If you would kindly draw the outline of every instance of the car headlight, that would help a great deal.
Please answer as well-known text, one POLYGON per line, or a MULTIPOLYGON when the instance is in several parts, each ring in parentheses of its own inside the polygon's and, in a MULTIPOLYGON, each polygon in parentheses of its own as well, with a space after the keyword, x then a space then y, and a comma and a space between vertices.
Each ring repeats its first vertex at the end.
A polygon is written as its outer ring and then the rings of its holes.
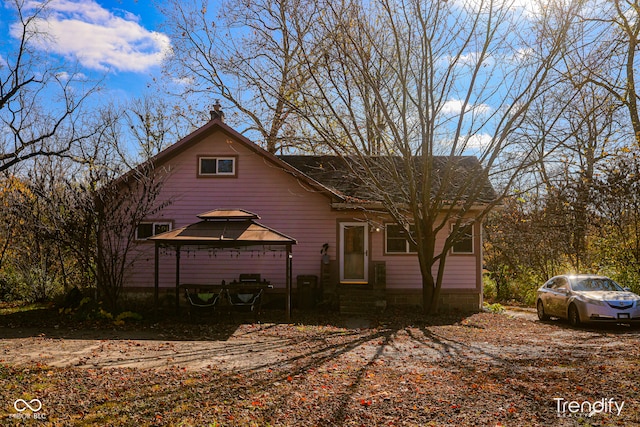
POLYGON ((604 301, 595 299, 587 298, 585 297, 580 299, 585 303, 600 306, 605 306, 606 304, 604 301))

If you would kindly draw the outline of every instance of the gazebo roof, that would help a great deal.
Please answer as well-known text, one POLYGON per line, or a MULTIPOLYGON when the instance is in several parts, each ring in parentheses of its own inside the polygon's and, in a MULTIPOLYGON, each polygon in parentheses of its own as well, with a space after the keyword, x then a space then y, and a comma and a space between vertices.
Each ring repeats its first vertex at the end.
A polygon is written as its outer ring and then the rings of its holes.
POLYGON ((225 248, 270 245, 278 245, 282 246, 296 244, 296 240, 286 235, 254 221, 260 216, 244 210, 213 210, 197 216, 203 220, 193 224, 150 237, 149 240, 162 244, 179 245, 204 245, 212 247, 225 248))
POLYGON ((241 209, 216 209, 214 210, 197 215, 198 218, 206 220, 228 221, 233 220, 246 220, 261 219, 258 215, 248 211, 241 209))

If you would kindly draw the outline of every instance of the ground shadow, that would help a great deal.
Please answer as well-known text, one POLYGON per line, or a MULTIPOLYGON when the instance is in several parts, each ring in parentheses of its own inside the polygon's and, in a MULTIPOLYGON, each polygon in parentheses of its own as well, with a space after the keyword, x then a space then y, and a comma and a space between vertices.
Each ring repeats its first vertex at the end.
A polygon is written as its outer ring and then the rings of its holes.
POLYGON ((178 313, 173 309, 143 311, 141 320, 126 319, 120 323, 111 318, 102 318, 94 313, 88 315, 73 313, 61 313, 59 309, 53 306, 39 306, 26 310, 19 310, 6 314, 0 314, 0 338, 19 338, 36 337, 45 335, 50 338, 155 340, 190 341, 226 340, 234 334, 241 325, 295 324, 311 326, 328 325, 349 329, 389 328, 400 329, 410 326, 439 326, 459 323, 473 313, 446 313, 439 315, 424 315, 417 309, 402 310, 393 308, 386 311, 365 316, 342 315, 336 312, 316 310, 294 310, 290 320, 286 318, 285 310, 276 309, 264 310, 260 313, 222 310, 216 311, 201 310, 190 313, 187 308, 182 308, 178 313))
POLYGON ((287 320, 283 310, 271 310, 261 313, 257 322, 253 313, 204 312, 197 315, 177 314, 173 311, 148 313, 140 320, 116 324, 113 319, 89 319, 61 313, 52 307, 48 307, 0 315, 0 350, 4 349, 5 360, 14 363, 42 363, 57 367, 67 366, 109 368, 123 367, 159 368, 175 365, 201 369, 210 366, 220 366, 228 370, 257 370, 286 365, 290 367, 289 372, 300 373, 348 353, 370 341, 387 343, 397 331, 415 325, 438 325, 459 323, 465 318, 463 314, 425 317, 418 312, 405 312, 400 315, 392 310, 369 317, 343 316, 337 313, 310 311, 296 313, 293 321, 287 320))

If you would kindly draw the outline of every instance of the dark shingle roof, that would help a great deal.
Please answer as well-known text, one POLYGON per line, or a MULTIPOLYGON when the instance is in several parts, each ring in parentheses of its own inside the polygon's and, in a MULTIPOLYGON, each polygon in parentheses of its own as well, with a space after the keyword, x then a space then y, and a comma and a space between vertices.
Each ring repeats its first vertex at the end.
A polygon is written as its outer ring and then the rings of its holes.
MULTIPOLYGON (((348 198, 372 202, 381 201, 379 193, 370 189, 357 175, 368 176, 363 172, 354 174, 351 169, 363 171, 361 162, 354 159, 328 155, 283 155, 278 157, 304 174, 335 192, 348 198)), ((433 157, 433 164, 432 195, 437 194, 442 188, 441 199, 454 201, 463 201, 471 195, 476 203, 493 202, 496 198, 496 194, 477 158, 472 156, 450 157, 433 157), (443 180, 448 180, 447 185, 442 187, 443 180)), ((407 172, 401 157, 368 157, 367 162, 368 166, 375 170, 380 183, 393 198, 400 202, 407 199, 402 195, 408 191, 407 172), (407 183, 403 188, 398 188, 399 182, 407 183)), ((413 173, 420 175, 424 167, 421 156, 413 159, 413 173)))

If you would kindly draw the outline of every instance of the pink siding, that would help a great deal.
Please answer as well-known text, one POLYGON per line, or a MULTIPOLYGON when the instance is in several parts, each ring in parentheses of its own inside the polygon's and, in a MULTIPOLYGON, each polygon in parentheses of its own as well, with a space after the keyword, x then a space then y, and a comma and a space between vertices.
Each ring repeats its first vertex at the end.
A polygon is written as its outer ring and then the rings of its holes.
MULTIPOLYGON (((384 255, 384 231, 372 233, 372 261, 385 261, 387 273, 387 288, 394 289, 421 288, 422 280, 417 256, 412 254, 402 255, 395 254, 389 255, 384 255)), ((477 254, 469 255, 450 254, 447 258, 443 280, 443 289, 476 289, 477 273, 477 254)), ((443 233, 438 240, 436 246, 437 251, 441 250, 446 237, 443 233)), ((437 274, 437 266, 432 269, 433 275, 437 274)))
MULTIPOLYGON (((172 204, 153 216, 153 220, 173 221, 175 229, 198 221, 197 214, 219 208, 240 208, 256 213, 261 217, 259 222, 297 240, 298 244, 293 246, 293 279, 298 275, 320 275, 321 249, 324 243, 330 243, 329 254, 332 262, 337 262, 337 225, 339 220, 362 218, 362 213, 332 210, 330 197, 312 189, 259 154, 249 149, 242 143, 232 140, 225 132, 217 131, 173 157, 163 166, 170 167, 171 175, 163 186, 159 200, 171 200, 172 204), (237 178, 197 178, 197 155, 237 156, 237 178)), ((242 253, 183 250, 181 262, 181 283, 218 283, 235 279, 241 273, 259 273, 277 287, 285 287, 285 258, 282 252, 265 252, 260 248, 242 253)), ((371 261, 387 261, 387 287, 393 289, 421 288, 421 279, 416 255, 384 255, 384 232, 371 232, 371 261)), ((444 288, 475 288, 477 269, 475 256, 453 256, 449 258, 444 288)), ((139 243, 140 254, 128 278, 127 285, 137 287, 153 287, 154 275, 154 245, 149 243, 139 243)), ((160 251, 160 287, 171 287, 175 286, 175 257, 173 252, 160 251)))

